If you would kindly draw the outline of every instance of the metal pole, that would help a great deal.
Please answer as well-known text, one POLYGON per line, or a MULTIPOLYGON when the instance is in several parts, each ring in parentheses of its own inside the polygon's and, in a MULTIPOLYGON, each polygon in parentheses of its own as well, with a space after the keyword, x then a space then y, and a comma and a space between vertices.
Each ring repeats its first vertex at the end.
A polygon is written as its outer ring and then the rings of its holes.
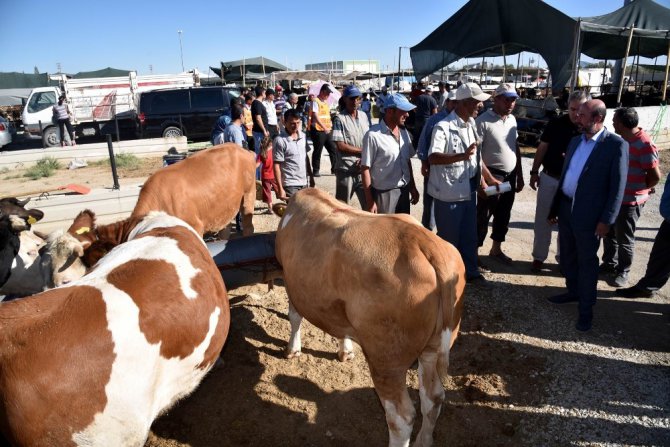
POLYGON ((482 60, 482 61, 480 69, 480 86, 483 83, 482 78, 484 72, 484 68, 485 58, 483 55, 482 60))
POLYGON ((503 64, 503 78, 502 82, 505 83, 506 81, 506 60, 505 47, 503 43, 502 46, 503 64))
POLYGON ((520 71, 522 76, 523 75, 523 71, 522 68, 520 69, 521 52, 519 52, 517 63, 517 74, 514 79, 514 86, 516 91, 517 85, 517 79, 519 75, 519 73, 520 71))
POLYGON ((402 48, 400 45, 399 49, 398 64, 398 92, 400 92, 400 84, 401 58, 401 52, 402 48))
MULTIPOLYGON (((573 52, 574 55, 573 60, 573 73, 571 78, 571 82, 569 90, 571 94, 577 84, 579 73, 579 57, 580 47, 581 25, 581 18, 579 18, 576 24, 573 52)), ((553 88, 553 82, 552 84, 552 90, 553 88)))
POLYGON ((182 34, 182 30, 178 30, 180 48, 181 64, 182 72, 186 71, 184 70, 183 53, 182 40, 181 36, 182 34))
POLYGON ((119 128, 118 119, 119 118, 115 117, 115 126, 117 138, 117 142, 120 142, 120 132, 119 128))
POLYGON ((617 106, 620 107, 621 105, 621 99, 623 88, 623 78, 625 74, 627 63, 627 58, 629 57, 629 53, 632 41, 633 33, 634 35, 635 23, 631 27, 624 59, 623 58, 622 71, 622 78, 619 84, 617 99, 617 106))
POLYGON ((112 142, 112 135, 107 133, 107 142, 110 161, 113 179, 113 187, 112 189, 116 190, 120 189, 114 154, 112 142))
POLYGON ((637 52, 636 73, 634 87, 636 94, 641 95, 642 91, 642 84, 639 83, 639 76, 640 54, 640 37, 638 37, 637 46, 637 52), (639 93, 637 93, 638 89, 637 88, 639 85, 640 89, 639 93))
POLYGON ((668 77, 670 66, 670 42, 668 48, 668 53, 666 61, 666 67, 664 81, 662 88, 662 102, 665 103, 666 99, 667 86, 668 82, 668 77))

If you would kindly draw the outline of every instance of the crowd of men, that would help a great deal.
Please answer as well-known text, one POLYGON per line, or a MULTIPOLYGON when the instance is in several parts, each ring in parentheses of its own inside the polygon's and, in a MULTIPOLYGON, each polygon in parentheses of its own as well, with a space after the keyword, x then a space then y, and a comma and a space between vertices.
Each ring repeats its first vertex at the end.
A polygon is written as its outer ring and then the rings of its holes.
MULTIPOLYGON (((312 95, 299 111, 295 93, 285 97, 280 87, 245 92, 244 105, 233 105, 233 121, 246 130, 248 148, 259 148, 263 138, 272 138, 278 198, 285 199, 313 183, 320 174, 322 149, 326 148, 335 180, 336 198, 348 204, 355 194, 362 209, 375 213, 407 213, 420 199, 410 160, 416 154, 421 161, 424 188, 422 225, 457 247, 465 263, 467 283, 489 288, 484 274, 490 270, 479 258, 479 249, 483 246, 492 220, 489 258, 508 265, 514 262, 503 250, 516 194, 525 187, 514 111, 518 95, 512 84, 502 83, 490 96, 474 83, 465 83, 452 90, 448 84, 440 82, 435 93, 431 86, 416 85, 409 98, 399 93, 390 94, 385 86, 375 100, 380 121, 371 123, 371 99, 354 85, 344 87, 337 111, 331 109, 328 99, 335 89, 325 82, 317 95, 312 95), (310 160, 308 137, 314 146, 310 160)), ((653 188, 661 180, 657 150, 648 134, 640 126, 635 108, 618 108, 613 116, 614 133, 605 128, 606 105, 583 91, 575 91, 568 99, 568 113, 550 122, 543 134, 530 171, 530 187, 537 192, 531 271, 539 275, 545 268, 553 228, 558 224, 558 249, 556 257, 566 282, 566 292, 547 299, 553 304, 578 303, 577 329, 584 332, 591 328, 599 275, 604 275, 626 297, 649 297, 670 279, 670 194, 666 188, 660 205, 664 221, 656 239, 644 279, 626 289, 633 258, 635 225, 653 188), (601 265, 597 253, 603 240, 604 252, 601 265)))

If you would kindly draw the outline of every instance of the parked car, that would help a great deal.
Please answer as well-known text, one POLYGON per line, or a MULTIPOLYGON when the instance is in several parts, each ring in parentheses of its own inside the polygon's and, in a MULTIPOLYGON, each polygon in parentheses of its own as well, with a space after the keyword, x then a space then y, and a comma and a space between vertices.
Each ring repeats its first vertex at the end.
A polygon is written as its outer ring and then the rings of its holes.
POLYGON ((184 135, 192 140, 209 138, 213 127, 216 121, 221 114, 230 110, 233 99, 240 96, 240 89, 228 87, 217 86, 213 87, 197 87, 160 90, 140 93, 138 101, 138 133, 141 138, 166 137, 178 137, 184 135))
POLYGON ((13 128, 11 123, 3 117, 0 116, 0 148, 9 144, 12 142, 12 138, 13 128))

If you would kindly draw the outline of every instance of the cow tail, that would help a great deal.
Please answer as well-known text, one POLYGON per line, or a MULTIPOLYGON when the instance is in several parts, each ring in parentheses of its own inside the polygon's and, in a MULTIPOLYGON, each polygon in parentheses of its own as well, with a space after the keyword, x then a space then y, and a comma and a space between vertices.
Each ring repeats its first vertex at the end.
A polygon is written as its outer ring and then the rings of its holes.
POLYGON ((434 264, 437 280, 438 287, 440 288, 439 311, 443 318, 437 320, 441 323, 436 329, 440 340, 437 365, 438 372, 444 382, 448 376, 448 371, 450 349, 457 337, 460 326, 463 301, 463 295, 465 287, 465 273, 462 263, 457 264, 459 271, 448 271, 448 266, 453 266, 454 264, 445 262, 445 256, 439 256, 440 262, 434 264))

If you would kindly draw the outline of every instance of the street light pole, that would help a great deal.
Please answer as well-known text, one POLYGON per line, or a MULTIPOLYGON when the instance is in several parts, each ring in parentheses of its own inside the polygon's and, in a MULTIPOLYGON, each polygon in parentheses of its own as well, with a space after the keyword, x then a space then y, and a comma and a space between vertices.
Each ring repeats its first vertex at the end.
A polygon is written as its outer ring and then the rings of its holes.
POLYGON ((177 30, 177 32, 179 36, 180 52, 181 60, 181 64, 182 72, 185 71, 184 68, 183 55, 182 40, 181 38, 182 34, 182 30, 177 30))

